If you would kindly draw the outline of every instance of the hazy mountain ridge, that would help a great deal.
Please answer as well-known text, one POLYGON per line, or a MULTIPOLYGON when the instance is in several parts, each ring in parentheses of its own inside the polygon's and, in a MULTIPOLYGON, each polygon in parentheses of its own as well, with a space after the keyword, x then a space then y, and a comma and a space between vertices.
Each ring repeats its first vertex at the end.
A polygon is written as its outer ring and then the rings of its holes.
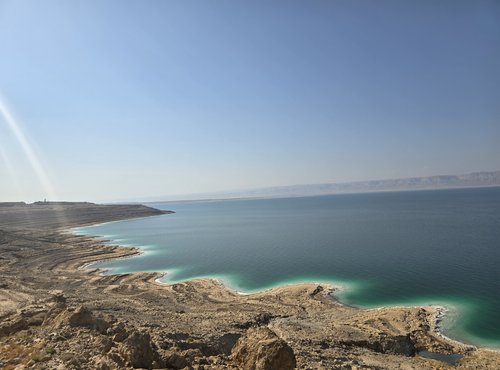
POLYGON ((441 175, 425 177, 417 177, 397 179, 375 180, 355 182, 301 185, 288 186, 258 189, 252 191, 244 192, 250 195, 260 196, 271 195, 314 195, 371 191, 380 191, 403 190, 463 187, 486 186, 491 186, 500 185, 500 170, 493 172, 477 172, 468 174, 456 175, 441 175))
POLYGON ((306 196, 364 192, 393 191, 434 189, 493 186, 500 186, 500 171, 484 171, 466 174, 454 175, 441 175, 422 177, 362 181, 341 183, 309 184, 271 187, 237 191, 194 194, 171 197, 163 197, 162 200, 178 200, 183 199, 187 200, 202 199, 222 199, 264 197, 283 197, 306 196))

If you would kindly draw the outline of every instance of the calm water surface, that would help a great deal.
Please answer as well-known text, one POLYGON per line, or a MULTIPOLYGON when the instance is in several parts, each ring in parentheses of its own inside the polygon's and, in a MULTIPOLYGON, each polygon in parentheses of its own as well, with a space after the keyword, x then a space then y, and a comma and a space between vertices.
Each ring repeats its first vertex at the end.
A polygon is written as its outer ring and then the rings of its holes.
POLYGON ((390 305, 439 304, 452 308, 445 321, 446 335, 469 343, 500 348, 500 188, 466 189, 362 194, 279 199, 153 204, 158 208, 175 210, 175 214, 105 224, 75 229, 75 233, 99 235, 116 243, 142 247, 146 253, 136 257, 100 263, 95 266, 109 269, 110 274, 140 271, 168 271, 165 281, 179 281, 195 277, 215 277, 224 280, 227 285, 242 291, 255 291, 286 283, 313 281, 340 283, 347 288, 339 296, 344 302, 364 307, 374 307, 390 305))

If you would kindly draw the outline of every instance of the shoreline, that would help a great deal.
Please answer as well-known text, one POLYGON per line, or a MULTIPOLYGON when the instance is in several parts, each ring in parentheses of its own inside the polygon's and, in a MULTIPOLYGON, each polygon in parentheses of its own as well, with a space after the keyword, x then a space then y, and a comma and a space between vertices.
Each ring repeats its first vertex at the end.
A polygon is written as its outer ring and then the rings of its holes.
MULTIPOLYGON (((249 296, 273 291, 275 289, 286 287, 292 287, 307 284, 316 285, 320 285, 332 290, 330 295, 332 300, 339 304, 361 310, 378 310, 386 308, 417 308, 436 309, 433 328, 434 333, 446 341, 458 346, 462 347, 466 350, 472 348, 477 349, 479 348, 500 353, 500 348, 496 348, 469 343, 456 339, 450 337, 445 334, 441 323, 446 315, 446 311, 451 311, 454 307, 441 304, 406 305, 402 304, 392 305, 383 305, 379 307, 365 308, 354 305, 350 305, 342 301, 335 293, 349 289, 344 285, 334 283, 336 282, 308 281, 278 284, 261 290, 247 292, 238 290, 234 288, 223 279, 218 277, 196 277, 178 281, 164 282, 160 280, 169 274, 169 272, 154 271, 155 274, 161 274, 154 281, 159 284, 168 286, 173 284, 192 281, 193 280, 211 280, 221 285, 224 289, 242 296, 249 296)), ((123 245, 116 243, 104 236, 88 234, 77 234, 99 239, 106 244, 110 242, 119 247, 134 250, 134 252, 127 256, 111 257, 104 259, 91 262, 81 267, 91 269, 90 265, 112 260, 116 260, 135 257, 145 253, 141 246, 135 245, 123 245)), ((108 271, 110 275, 121 274, 111 272, 111 270, 102 268, 94 268, 104 275, 108 271)), ((112 221, 110 222, 97 223, 88 226, 98 226, 123 221, 112 221)), ((154 216, 134 218, 135 219, 145 218, 154 216)), ((127 274, 142 273, 140 272, 132 272, 127 274)), ((67 230, 71 232, 75 228, 67 230)))
POLYGON ((0 318, 0 366, 10 370, 20 365, 35 369, 54 368, 74 368, 74 360, 82 370, 101 368, 121 369, 170 367, 174 358, 194 369, 221 370, 237 366, 232 353, 238 341, 245 340, 255 330, 267 330, 274 338, 289 346, 297 361, 297 369, 370 368, 397 370, 403 364, 409 368, 428 369, 451 369, 446 363, 427 358, 419 353, 461 354, 457 369, 494 369, 500 366, 499 352, 482 349, 466 348, 442 337, 435 330, 436 310, 422 307, 385 307, 374 310, 353 307, 343 303, 334 295, 336 284, 314 282, 285 284, 249 294, 241 294, 227 285, 224 279, 201 278, 169 283, 159 281, 166 272, 104 273, 104 269, 90 267, 99 261, 133 257, 141 252, 141 248, 107 244, 93 235, 68 233, 73 228, 118 218, 126 219, 141 214, 159 212, 138 207, 103 207, 87 205, 72 213, 70 223, 61 228, 55 217, 35 216, 35 210, 22 229, 9 225, 9 212, 0 213, 0 318), (136 367, 134 353, 150 353, 150 357, 136 367), (141 341, 124 340, 124 335, 141 341), (109 330, 98 329, 104 324, 109 330))
POLYGON ((127 221, 131 221, 141 219, 145 219, 153 217, 163 216, 169 214, 174 214, 175 211, 168 210, 170 211, 162 211, 161 210, 162 214, 157 214, 142 216, 133 217, 124 219, 103 222, 99 221, 95 221, 83 224, 78 226, 64 227, 59 231, 63 232, 67 232, 73 235, 82 235, 99 238, 99 236, 95 236, 87 234, 75 234, 72 230, 78 229, 95 226, 98 226, 110 224, 127 221))
MULTIPOLYGON (((231 287, 224 279, 216 277, 196 277, 178 281, 164 282, 160 280, 169 274, 169 272, 153 271, 155 272, 147 272, 160 275, 153 281, 161 286, 169 286, 174 284, 188 282, 196 280, 205 280, 214 282, 219 285, 224 289, 230 292, 249 297, 264 293, 268 293, 281 288, 291 288, 299 286, 308 285, 321 286, 329 291, 329 297, 337 304, 359 310, 372 311, 382 310, 388 308, 399 308, 403 309, 412 308, 419 308, 430 309, 433 313, 433 332, 444 340, 465 350, 476 349, 482 349, 500 353, 500 348, 494 348, 485 346, 481 346, 451 338, 444 333, 441 323, 446 315, 446 311, 450 311, 454 308, 439 304, 408 305, 401 304, 393 305, 386 305, 370 308, 365 308, 344 302, 335 294, 348 289, 345 285, 339 284, 335 284, 335 282, 308 281, 278 284, 271 287, 249 292, 241 291, 231 287)), ((81 266, 82 269, 97 270, 102 276, 123 275, 120 273, 113 273, 112 270, 103 268, 90 268, 91 265, 108 261, 135 257, 145 253, 141 246, 133 245, 123 245, 116 243, 104 236, 88 234, 75 234, 77 235, 95 238, 105 244, 111 242, 113 246, 133 251, 130 255, 111 257, 87 263, 81 266)), ((97 226, 123 221, 110 221, 112 222, 97 223, 89 226, 97 226)), ((130 272, 122 274, 140 274, 144 272, 130 272)), ((150 217, 154 216, 138 217, 135 219, 150 217)), ((71 233, 73 229, 67 229, 71 233)))

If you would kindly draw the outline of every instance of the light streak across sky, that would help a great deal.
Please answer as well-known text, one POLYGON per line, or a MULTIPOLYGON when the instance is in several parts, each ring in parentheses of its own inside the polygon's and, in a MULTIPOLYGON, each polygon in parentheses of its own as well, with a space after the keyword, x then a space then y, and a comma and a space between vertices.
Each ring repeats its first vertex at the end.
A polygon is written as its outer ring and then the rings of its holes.
MULTIPOLYGON (((34 171, 43 190, 47 197, 48 198, 54 200, 57 198, 52 184, 43 165, 40 161, 32 146, 11 111, 8 107, 2 95, 0 95, 0 124, 4 124, 13 135, 20 146, 34 171)), ((14 166, 10 165, 9 170, 11 176, 15 176, 14 170, 14 166)), ((2 158, 6 161, 8 155, 2 151, 2 158)))

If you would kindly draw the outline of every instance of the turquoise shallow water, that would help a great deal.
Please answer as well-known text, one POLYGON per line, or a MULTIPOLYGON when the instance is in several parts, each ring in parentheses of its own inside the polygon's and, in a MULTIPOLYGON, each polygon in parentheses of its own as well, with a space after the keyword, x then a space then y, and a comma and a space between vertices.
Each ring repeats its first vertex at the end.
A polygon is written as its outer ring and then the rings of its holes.
POLYGON ((228 286, 241 291, 251 292, 283 284, 306 281, 329 282, 346 287, 338 295, 346 303, 364 307, 435 304, 445 305, 451 309, 445 320, 445 334, 453 338, 477 345, 500 348, 500 272, 500 188, 425 191, 339 195, 301 198, 153 204, 158 208, 175 210, 175 214, 105 224, 75 229, 76 233, 97 235, 123 245, 140 246, 146 253, 132 258, 98 263, 97 267, 109 269, 109 273, 122 273, 138 271, 169 271, 164 281, 179 281, 196 277, 215 277, 223 280, 228 286))

